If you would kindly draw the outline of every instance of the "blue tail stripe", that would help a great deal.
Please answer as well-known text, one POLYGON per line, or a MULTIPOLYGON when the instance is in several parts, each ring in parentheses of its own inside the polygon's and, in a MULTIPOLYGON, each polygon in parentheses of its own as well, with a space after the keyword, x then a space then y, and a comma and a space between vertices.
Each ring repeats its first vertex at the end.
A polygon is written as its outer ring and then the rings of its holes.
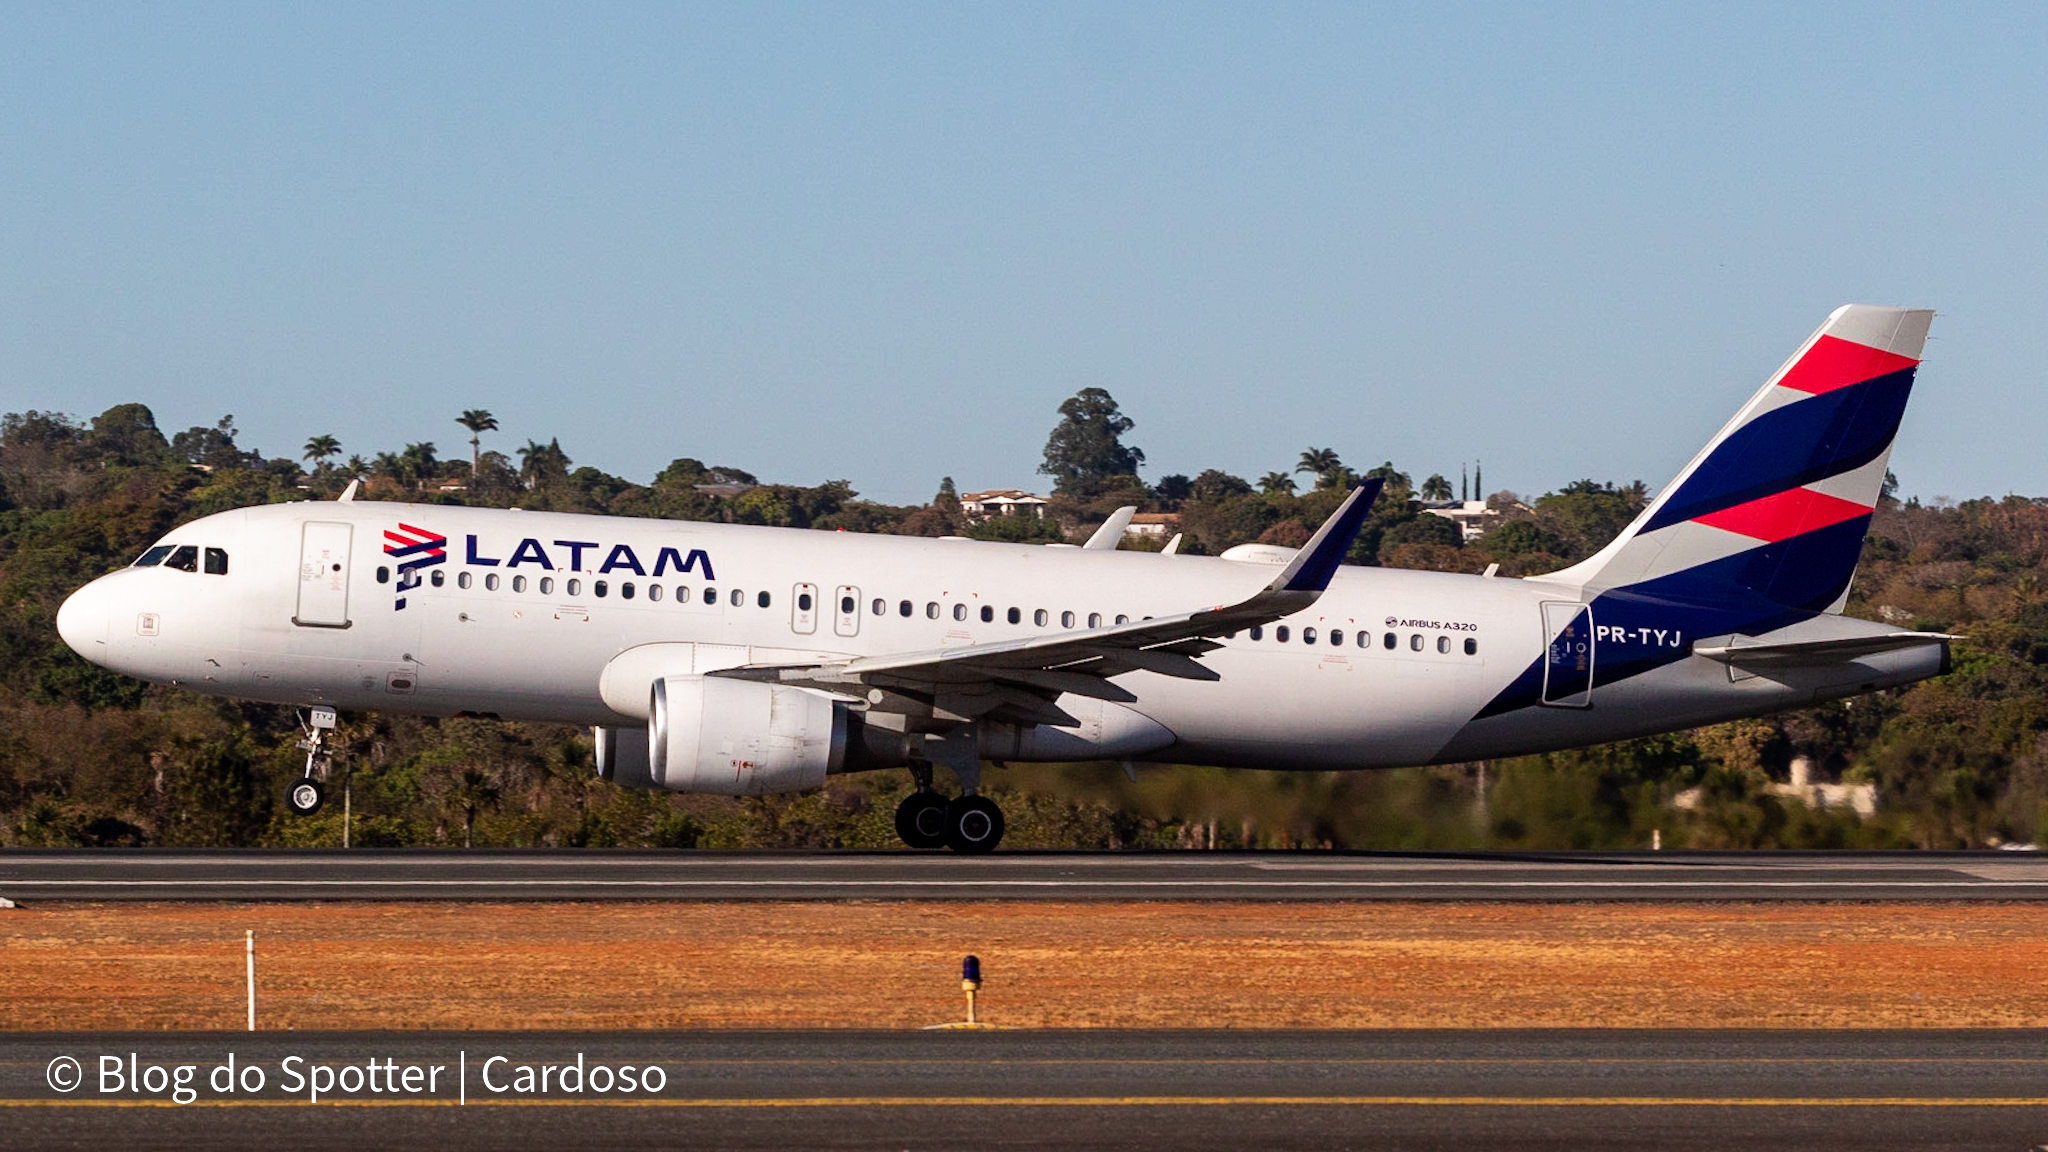
POLYGON ((1909 368, 1797 402, 1759 417, 1724 440, 1640 531, 1650 531, 1769 496, 1861 467, 1880 456, 1893 441, 1910 393, 1915 370, 1909 368))
MULTIPOLYGON (((1604 638, 1595 643, 1594 684, 1597 689, 1690 657, 1693 639, 1732 634, 1761 635, 1822 614, 1832 605, 1851 581, 1870 517, 1864 516, 1651 580, 1602 593, 1593 601, 1593 619, 1604 638), (1684 640, 1676 645, 1653 639, 1658 629, 1684 640), (1613 640, 1616 630, 1633 640, 1613 640)), ((1479 719, 1539 704, 1544 660, 1540 657, 1473 717, 1479 719)))

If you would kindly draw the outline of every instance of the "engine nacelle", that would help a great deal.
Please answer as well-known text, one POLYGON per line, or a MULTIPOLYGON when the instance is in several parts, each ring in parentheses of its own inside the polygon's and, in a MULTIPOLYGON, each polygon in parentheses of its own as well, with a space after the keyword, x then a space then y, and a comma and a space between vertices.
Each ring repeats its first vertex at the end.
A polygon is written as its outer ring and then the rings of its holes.
POLYGON ((667 790, 740 796, 803 791, 822 787, 828 773, 844 770, 851 722, 847 705, 817 691, 740 679, 687 675, 662 677, 653 681, 647 739, 652 781, 667 790))
POLYGON ((652 790, 659 787, 653 778, 649 753, 648 732, 645 727, 616 728, 612 727, 592 728, 595 747, 596 772, 601 779, 619 786, 639 790, 652 790))

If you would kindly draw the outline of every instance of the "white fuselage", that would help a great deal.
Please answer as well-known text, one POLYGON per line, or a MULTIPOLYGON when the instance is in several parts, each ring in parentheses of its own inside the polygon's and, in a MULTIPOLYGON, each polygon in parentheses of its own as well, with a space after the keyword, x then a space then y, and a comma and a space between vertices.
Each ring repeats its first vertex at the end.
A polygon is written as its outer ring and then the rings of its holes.
MULTIPOLYGON (((832 657, 875 656, 1015 639, 1235 602, 1265 585, 1271 566, 1201 557, 438 506, 351 502, 278 505, 217 514, 174 529, 162 542, 225 551, 226 574, 148 566, 111 573, 74 595, 59 618, 64 639, 95 662, 127 674, 218 695, 299 705, 623 726, 644 722, 607 704, 599 689, 606 667, 628 650, 659 643, 670 662, 696 653, 691 671, 832 657), (445 536, 445 560, 407 573, 399 565, 433 553, 388 554, 388 549, 445 536)), ((1826 676, 1732 679, 1724 665, 1692 655, 1594 691, 1586 706, 1533 706, 1473 719, 1547 653, 1545 602, 1579 601, 1579 590, 1548 582, 1344 566, 1312 609, 1201 657, 1221 678, 1204 682, 1137 670, 1115 680, 1138 698, 1126 707, 1171 731, 1173 742, 1143 757, 1185 763, 1296 769, 1392 767, 1544 750, 1752 715, 1920 678, 1935 671, 1927 651, 1874 655, 1826 676)), ((1687 646, 1698 638, 1672 630, 1633 629, 1610 644, 1687 646)))

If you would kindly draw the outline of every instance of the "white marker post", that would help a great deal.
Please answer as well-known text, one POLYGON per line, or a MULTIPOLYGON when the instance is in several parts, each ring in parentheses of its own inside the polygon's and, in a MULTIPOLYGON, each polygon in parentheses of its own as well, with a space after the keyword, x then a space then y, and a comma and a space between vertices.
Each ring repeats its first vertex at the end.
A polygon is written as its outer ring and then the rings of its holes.
POLYGON ((255 967, 253 940, 253 930, 248 930, 246 941, 247 1003, 247 1030, 251 1032, 256 1031, 256 1000, 255 967))

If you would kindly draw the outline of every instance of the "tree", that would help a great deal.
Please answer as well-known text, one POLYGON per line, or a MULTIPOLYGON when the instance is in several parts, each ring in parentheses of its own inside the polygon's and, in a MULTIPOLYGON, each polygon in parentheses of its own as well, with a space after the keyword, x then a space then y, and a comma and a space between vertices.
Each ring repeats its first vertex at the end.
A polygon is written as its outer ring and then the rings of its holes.
POLYGON ((1164 476, 1153 489, 1154 496, 1167 511, 1176 509, 1193 494, 1193 483, 1184 473, 1164 476))
POLYGON ((1309 473, 1317 478, 1316 489, 1337 487, 1337 479, 1345 469, 1337 453, 1331 448, 1312 448, 1302 452, 1295 473, 1309 473))
POLYGON ((424 488, 426 482, 435 476, 438 463, 436 448, 432 441, 407 444, 401 456, 408 474, 412 477, 415 488, 424 488))
POLYGON ((309 439, 305 444, 302 458, 313 464, 317 472, 330 466, 326 463, 327 458, 339 455, 341 451, 341 445, 337 438, 331 435, 318 435, 309 439))
POLYGON ((472 456, 472 477, 477 473, 480 457, 480 436, 483 431, 497 430, 499 425, 496 419, 488 410, 477 409, 464 411, 461 416, 456 418, 456 422, 471 432, 472 456))
POLYGON ((1269 495, 1292 495, 1297 488, 1291 474, 1274 471, 1264 475, 1258 483, 1259 491, 1269 495))
POLYGON ((547 446, 529 439, 528 445, 517 452, 522 459, 521 476, 529 488, 538 490, 547 487, 550 483, 566 479, 571 461, 560 447, 558 439, 552 439, 547 446))
POLYGON ((1452 490, 1447 478, 1439 474, 1433 474, 1424 481, 1419 491, 1420 498, 1426 501, 1436 502, 1449 501, 1452 497, 1452 490))
POLYGON ((1093 387, 1084 389, 1059 406, 1060 421, 1049 436, 1040 472, 1053 478, 1055 492, 1078 501, 1091 499, 1124 478, 1134 479, 1145 457, 1140 449, 1123 443, 1120 437, 1134 427, 1134 421, 1122 414, 1109 391, 1093 387))

